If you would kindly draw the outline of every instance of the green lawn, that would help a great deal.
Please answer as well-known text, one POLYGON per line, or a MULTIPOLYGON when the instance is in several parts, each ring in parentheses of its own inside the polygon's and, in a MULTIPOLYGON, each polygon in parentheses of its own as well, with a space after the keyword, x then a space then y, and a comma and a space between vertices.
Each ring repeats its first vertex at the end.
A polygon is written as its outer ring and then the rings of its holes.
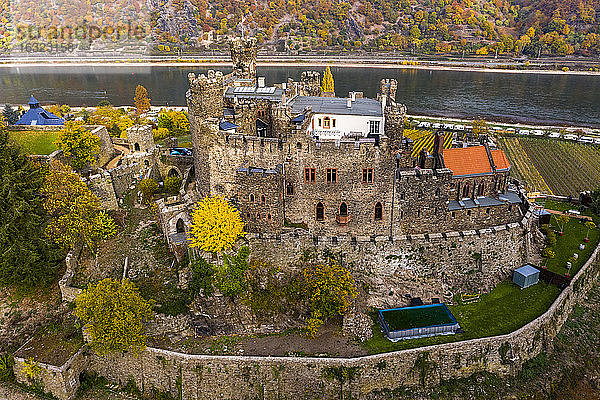
POLYGON ((30 131, 10 131, 9 134, 12 139, 21 146, 24 151, 29 154, 48 155, 57 150, 57 147, 52 143, 58 139, 59 131, 37 131, 34 130, 30 131))
POLYGON ((456 341, 506 334, 516 330, 544 313, 559 295, 560 291, 558 287, 541 282, 526 289, 521 289, 511 282, 502 282, 488 294, 483 295, 478 302, 469 304, 459 304, 448 307, 462 328, 466 332, 453 335, 404 340, 394 343, 388 340, 381 331, 378 322, 374 321, 373 328, 374 337, 366 342, 365 346, 371 354, 400 350, 456 341))
MULTIPOLYGON (((552 216, 550 224, 557 234, 557 243, 553 248, 556 256, 552 259, 545 259, 542 265, 546 265, 547 269, 551 271, 562 275, 568 272, 573 277, 577 272, 589 258, 594 249, 598 244, 600 237, 600 232, 597 228, 589 231, 589 243, 584 243, 584 239, 588 231, 581 219, 575 218, 571 218, 569 222, 565 227, 563 236, 559 236, 558 232, 560 231, 555 217, 552 216), (579 257, 573 264, 570 271, 567 271, 566 264, 574 253, 578 253, 579 257), (586 246, 584 250, 579 250, 579 246, 582 242, 586 246)), ((594 221, 598 223, 596 216, 594 221)))
POLYGON ((391 331, 408 329, 438 325, 449 324, 454 322, 441 304, 440 306, 419 308, 414 307, 404 308, 401 310, 396 310, 382 311, 382 315, 391 331))

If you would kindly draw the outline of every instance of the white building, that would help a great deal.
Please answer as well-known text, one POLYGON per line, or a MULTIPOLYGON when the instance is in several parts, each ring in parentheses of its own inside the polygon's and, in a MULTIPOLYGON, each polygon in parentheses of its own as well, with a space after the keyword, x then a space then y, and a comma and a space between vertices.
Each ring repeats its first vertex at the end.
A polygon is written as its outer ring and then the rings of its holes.
POLYGON ((338 140, 344 137, 355 137, 359 138, 384 134, 384 124, 385 120, 383 114, 382 103, 376 100, 363 98, 346 98, 298 96, 290 101, 293 113, 300 114, 309 109, 314 113, 311 120, 307 133, 316 138, 338 140))

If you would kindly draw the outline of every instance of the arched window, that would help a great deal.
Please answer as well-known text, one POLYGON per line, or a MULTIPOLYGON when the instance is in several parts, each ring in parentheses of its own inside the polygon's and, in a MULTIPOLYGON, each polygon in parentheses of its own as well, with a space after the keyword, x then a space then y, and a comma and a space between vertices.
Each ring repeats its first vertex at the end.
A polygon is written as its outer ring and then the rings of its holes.
POLYGON ((168 173, 168 177, 178 177, 179 175, 179 173, 176 168, 171 168, 173 169, 170 169, 168 173))
POLYGON ((264 204, 266 203, 266 198, 264 194, 262 194, 261 197, 261 203, 264 204))
POLYGON ((139 143, 135 143, 134 146, 134 151, 140 151, 140 147, 139 143))
POLYGON ((441 190, 438 188, 437 187, 435 194, 436 197, 440 197, 441 193, 441 190))
POLYGON ((149 161, 148 160, 144 160, 144 164, 146 168, 149 167, 149 161))
POLYGON ((465 183, 463 187, 463 194, 462 196, 463 198, 470 197, 469 195, 469 191, 470 187, 469 183, 465 183))
POLYGON ((248 212, 246 213, 246 217, 248 220, 252 217, 251 216, 250 212, 248 212))
POLYGON ((260 213, 257 213, 256 215, 256 219, 259 220, 260 220, 260 213))
POLYGON ((249 201, 250 203, 254 203, 255 202, 255 198, 254 194, 250 194, 249 197, 249 201))
POLYGON ((319 221, 323 221, 324 219, 324 207, 322 203, 320 201, 316 206, 316 220, 319 221))
POLYGON ((272 217, 270 213, 268 213, 267 216, 267 220, 270 221, 271 221, 272 217))
POLYGON ((485 182, 483 181, 481 181, 478 188, 478 194, 479 196, 483 196, 485 191, 485 182))
POLYGON ((344 202, 343 201, 340 205, 339 212, 340 216, 347 216, 348 214, 348 208, 346 203, 344 202))
POLYGON ((176 223, 176 232, 179 233, 185 233, 185 228, 184 221, 180 218, 179 218, 176 223))
POLYGON ((296 143, 297 150, 301 150, 302 148, 302 144, 301 142, 297 142, 297 145, 296 143))
POLYGON ((380 202, 377 202, 375 206, 374 213, 374 217, 375 221, 381 221, 382 219, 382 212, 383 214, 382 205, 380 202))

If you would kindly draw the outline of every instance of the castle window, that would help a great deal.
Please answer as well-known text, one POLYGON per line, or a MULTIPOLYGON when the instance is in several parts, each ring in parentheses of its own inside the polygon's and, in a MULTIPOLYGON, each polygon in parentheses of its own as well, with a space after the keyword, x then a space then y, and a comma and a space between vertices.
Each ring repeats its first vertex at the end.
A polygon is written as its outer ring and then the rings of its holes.
POLYGON ((323 221, 324 219, 324 207, 322 203, 320 201, 316 206, 316 220, 319 221, 323 221))
POLYGON ((438 187, 436 190, 435 196, 438 197, 440 197, 441 193, 441 191, 438 187))
POLYGON ((362 171, 362 183, 373 183, 373 169, 371 168, 364 168, 362 171))
POLYGON ((469 191, 470 187, 468 183, 466 183, 463 187, 463 198, 469 197, 469 191))
POLYGON ((316 172, 315 168, 306 168, 304 169, 305 175, 305 182, 309 182, 314 183, 316 180, 316 172))
POLYGON ((418 218, 422 217, 421 216, 421 210, 418 210, 417 215, 418 218))
POLYGON ((486 208, 486 214, 490 214, 490 208, 486 208))
POLYGON ((330 120, 332 121, 332 127, 335 128, 336 126, 336 119, 334 119, 330 120))
POLYGON ((400 195, 400 200, 404 200, 405 198, 405 192, 401 192, 400 195))
POLYGON ((369 134, 379 134, 380 132, 380 121, 369 121, 369 134))
POLYGON ((379 202, 377 202, 375 206, 374 213, 374 220, 377 221, 381 221, 382 219, 382 204, 379 202))
POLYGON ((328 168, 326 171, 327 175, 327 183, 337 183, 337 169, 328 168))
POLYGON ((401 210, 400 215, 400 219, 404 219, 405 215, 404 211, 401 210))
POLYGON ((294 195, 294 187, 292 183, 288 183, 286 187, 286 193, 289 197, 290 196, 294 195))
POLYGON ((451 214, 451 217, 454 218, 455 218, 455 214, 454 210, 451 214))
POLYGON ((139 143, 135 143, 134 146, 134 151, 140 151, 140 147, 139 143))
POLYGON ((272 217, 270 213, 268 213, 267 216, 267 220, 270 221, 271 221, 272 217))
POLYGON ((249 197, 249 201, 250 203, 254 203, 255 202, 255 198, 254 194, 250 194, 249 197))
POLYGON ((168 173, 168 177, 178 177, 179 175, 179 171, 178 173, 177 169, 173 168, 171 169, 170 169, 168 173))
POLYGON ((266 197, 263 193, 263 195, 261 195, 261 203, 264 205, 266 202, 266 197))
POLYGON ((318 126, 321 127, 322 125, 322 120, 320 117, 318 120, 318 126))
POLYGON ((297 142, 297 145, 296 143, 297 150, 301 150, 302 149, 302 145, 301 142, 297 142))
POLYGON ((260 220, 260 213, 257 213, 256 215, 256 219, 259 220, 260 220))
POLYGON ((344 202, 343 201, 340 205, 339 211, 339 215, 342 216, 348 216, 348 208, 346 203, 344 202))
POLYGON ((482 180, 478 188, 478 195, 483 197, 485 189, 485 184, 482 180))
POLYGON ((512 210, 512 205, 509 205, 508 210, 510 213, 512 210))
POLYGON ((330 128, 330 121, 331 121, 329 117, 325 117, 323 120, 323 128, 328 129, 330 128))
POLYGON ((423 198, 423 191, 419 191, 418 196, 418 198, 423 198))
POLYGON ((471 216, 471 210, 468 210, 467 213, 468 216, 471 216))
POLYGON ((176 223, 176 233, 185 233, 185 226, 183 220, 180 218, 179 218, 176 223))

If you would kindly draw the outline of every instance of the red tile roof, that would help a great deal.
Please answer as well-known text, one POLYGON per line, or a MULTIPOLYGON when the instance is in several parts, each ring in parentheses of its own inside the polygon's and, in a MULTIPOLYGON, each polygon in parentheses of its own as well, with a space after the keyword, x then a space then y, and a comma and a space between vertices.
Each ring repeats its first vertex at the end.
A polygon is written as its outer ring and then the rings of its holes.
POLYGON ((475 175, 492 174, 492 169, 487 154, 486 150, 484 146, 473 146, 473 147, 445 149, 443 152, 445 166, 453 171, 453 176, 475 175))
POLYGON ((492 150, 491 152, 494 163, 497 170, 503 170, 510 169, 511 165, 506 155, 503 151, 504 150, 492 150))

